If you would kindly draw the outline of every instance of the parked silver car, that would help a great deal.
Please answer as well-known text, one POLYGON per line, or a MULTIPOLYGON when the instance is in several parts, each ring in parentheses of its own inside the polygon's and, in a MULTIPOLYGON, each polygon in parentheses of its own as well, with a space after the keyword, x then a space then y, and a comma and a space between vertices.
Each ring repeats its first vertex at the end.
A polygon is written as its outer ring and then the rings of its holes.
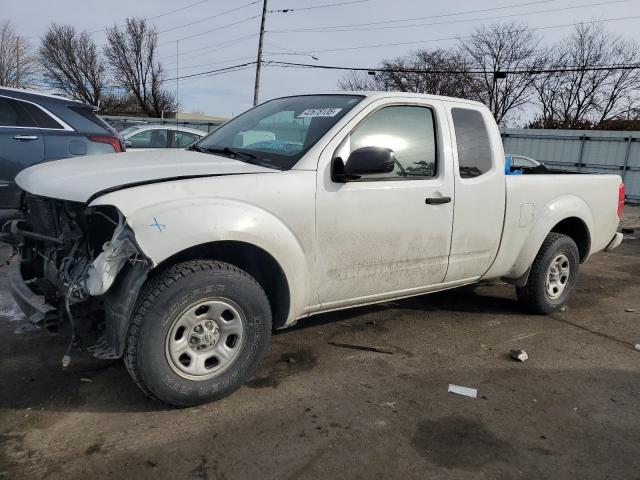
POLYGON ((187 127, 171 125, 156 125, 144 124, 132 126, 120 132, 120 135, 125 139, 125 144, 128 149, 141 150, 169 148, 185 148, 201 138, 208 133, 197 129, 187 127))

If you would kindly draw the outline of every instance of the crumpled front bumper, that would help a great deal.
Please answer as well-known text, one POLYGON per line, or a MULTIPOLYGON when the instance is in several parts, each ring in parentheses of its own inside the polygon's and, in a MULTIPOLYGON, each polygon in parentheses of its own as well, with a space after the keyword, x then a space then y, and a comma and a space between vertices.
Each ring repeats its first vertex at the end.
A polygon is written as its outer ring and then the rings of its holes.
POLYGON ((55 308, 44 301, 44 296, 38 295, 31 290, 25 281, 23 277, 19 262, 13 262, 8 268, 7 278, 9 286, 9 290, 16 303, 23 312, 29 321, 36 322, 42 320, 47 312, 55 310, 55 308))

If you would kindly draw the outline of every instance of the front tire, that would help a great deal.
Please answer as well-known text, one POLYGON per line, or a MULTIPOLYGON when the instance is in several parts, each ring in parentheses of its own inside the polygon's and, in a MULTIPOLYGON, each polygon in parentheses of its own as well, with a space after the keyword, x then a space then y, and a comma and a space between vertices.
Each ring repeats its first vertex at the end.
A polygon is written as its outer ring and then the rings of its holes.
POLYGON ((560 308, 567 303, 576 285, 579 267, 579 253, 576 243, 569 237, 563 234, 552 232, 547 237, 543 243, 532 265, 526 285, 522 287, 516 287, 516 295, 525 308, 533 313, 544 314, 549 314, 560 308))
POLYGON ((153 279, 143 288, 128 335, 124 359, 128 371, 138 386, 148 395, 175 406, 191 406, 219 399, 230 394, 250 378, 268 346, 271 329, 271 311, 267 297, 260 285, 249 274, 227 263, 205 260, 198 260, 173 265, 153 279))

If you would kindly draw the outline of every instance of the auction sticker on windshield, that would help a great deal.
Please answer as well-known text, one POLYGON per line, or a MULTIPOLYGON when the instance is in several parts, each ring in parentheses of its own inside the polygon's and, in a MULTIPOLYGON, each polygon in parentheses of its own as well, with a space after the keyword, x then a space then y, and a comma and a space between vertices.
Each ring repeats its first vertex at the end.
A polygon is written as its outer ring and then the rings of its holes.
POLYGON ((310 108, 312 109, 307 109, 300 113, 296 118, 303 118, 324 117, 333 117, 339 113, 343 108, 310 108))

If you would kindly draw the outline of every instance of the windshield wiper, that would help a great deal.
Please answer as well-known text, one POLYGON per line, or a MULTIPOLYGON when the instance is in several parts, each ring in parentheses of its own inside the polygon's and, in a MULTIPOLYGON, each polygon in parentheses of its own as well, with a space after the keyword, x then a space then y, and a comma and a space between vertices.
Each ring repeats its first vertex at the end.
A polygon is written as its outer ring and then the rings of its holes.
POLYGON ((224 154, 230 158, 234 158, 237 156, 243 156, 249 159, 254 160, 258 157, 250 153, 236 150, 234 150, 228 147, 222 148, 204 148, 204 152, 208 153, 217 154, 224 154))
POLYGON ((226 147, 213 147, 205 148, 195 145, 189 148, 199 152, 213 154, 222 154, 230 158, 235 159, 238 157, 243 157, 245 159, 237 158, 239 161, 272 169, 280 170, 282 169, 270 163, 258 161, 256 155, 251 153, 237 150, 226 147))
POLYGON ((187 148, 187 150, 192 151, 200 152, 204 152, 204 149, 203 149, 196 144, 193 144, 187 148))

